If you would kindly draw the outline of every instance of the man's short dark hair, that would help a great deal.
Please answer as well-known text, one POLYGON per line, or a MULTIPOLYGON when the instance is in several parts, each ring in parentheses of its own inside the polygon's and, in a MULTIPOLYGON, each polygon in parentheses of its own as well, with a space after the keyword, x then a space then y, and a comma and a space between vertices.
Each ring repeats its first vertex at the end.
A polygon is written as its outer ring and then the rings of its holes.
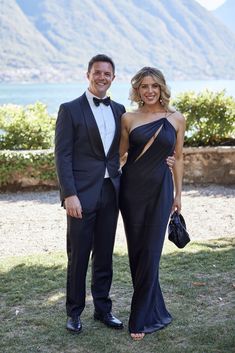
POLYGON ((92 67, 95 62, 106 62, 110 63, 113 69, 113 73, 115 73, 115 65, 112 59, 106 55, 104 54, 99 54, 95 56, 91 58, 91 59, 88 64, 88 72, 90 72, 92 67))

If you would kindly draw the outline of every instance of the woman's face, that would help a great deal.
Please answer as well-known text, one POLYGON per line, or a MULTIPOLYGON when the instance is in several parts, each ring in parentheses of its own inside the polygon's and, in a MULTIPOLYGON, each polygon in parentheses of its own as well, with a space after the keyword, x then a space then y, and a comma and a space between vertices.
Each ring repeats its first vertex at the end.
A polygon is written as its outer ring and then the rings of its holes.
POLYGON ((148 76, 144 77, 138 89, 139 95, 144 104, 151 105, 155 104, 159 102, 160 96, 161 90, 160 92, 160 87, 156 81, 152 76, 148 76))

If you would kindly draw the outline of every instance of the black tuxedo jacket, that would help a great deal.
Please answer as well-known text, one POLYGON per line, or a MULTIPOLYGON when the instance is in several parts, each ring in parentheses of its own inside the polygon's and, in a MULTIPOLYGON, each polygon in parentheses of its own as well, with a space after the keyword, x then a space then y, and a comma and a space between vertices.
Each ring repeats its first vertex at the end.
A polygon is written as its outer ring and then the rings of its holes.
POLYGON ((124 106, 111 100, 111 107, 115 120, 116 128, 114 137, 111 146, 107 155, 105 153, 99 131, 93 114, 85 94, 72 101, 62 104, 60 107, 56 124, 55 139, 55 156, 56 166, 60 189, 61 200, 63 205, 64 198, 73 195, 77 195, 81 202, 83 211, 87 212, 95 210, 100 193, 105 173, 106 166, 115 189, 118 203, 118 196, 120 180, 119 161, 119 151, 121 116, 125 111, 124 106))

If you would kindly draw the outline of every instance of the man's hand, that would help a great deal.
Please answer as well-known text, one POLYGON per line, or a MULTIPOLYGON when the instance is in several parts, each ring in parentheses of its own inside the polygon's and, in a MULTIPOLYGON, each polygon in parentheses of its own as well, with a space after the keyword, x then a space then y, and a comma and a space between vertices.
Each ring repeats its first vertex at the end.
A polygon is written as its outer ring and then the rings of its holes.
POLYGON ((79 198, 75 195, 71 196, 70 196, 66 198, 65 199, 64 203, 65 205, 66 211, 69 216, 81 219, 82 217, 82 209, 81 204, 79 198))
MULTIPOLYGON (((175 159, 174 155, 172 156, 167 157, 166 161, 168 166, 169 166, 169 167, 172 172, 175 163, 175 159)), ((175 155, 175 152, 174 153, 175 155)))

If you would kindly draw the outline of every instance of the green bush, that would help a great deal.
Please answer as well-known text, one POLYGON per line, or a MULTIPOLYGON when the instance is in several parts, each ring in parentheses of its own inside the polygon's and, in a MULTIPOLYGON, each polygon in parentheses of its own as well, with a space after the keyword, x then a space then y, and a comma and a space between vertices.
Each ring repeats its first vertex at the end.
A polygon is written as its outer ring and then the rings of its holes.
MULTIPOLYGON (((24 107, 9 105, 0 107, 0 150, 0 189, 8 188, 9 185, 15 185, 18 189, 24 184, 25 180, 29 180, 32 186, 36 185, 40 186, 45 185, 57 186, 57 181, 54 160, 54 154, 52 150, 46 150, 53 146, 53 142, 55 123, 55 119, 48 115, 45 104, 40 103, 24 107), (39 149, 44 151, 31 151, 35 149, 39 149), (29 150, 27 151, 15 151, 17 150, 29 150)), ((178 95, 172 104, 185 115, 187 121, 185 145, 188 146, 232 144, 235 140, 235 100, 231 97, 226 97, 224 91, 217 93, 206 91, 197 95, 195 92, 189 92, 178 95)))
POLYGON ((177 96, 173 103, 176 109, 180 111, 186 117, 186 129, 185 146, 206 146, 208 145, 212 146, 217 145, 234 144, 235 134, 235 101, 233 97, 229 97, 225 95, 225 91, 217 92, 204 91, 204 92, 197 94, 194 92, 189 92, 183 93, 177 96))
POLYGON ((45 149, 52 147, 53 143, 55 123, 55 118, 49 115, 45 104, 38 102, 33 105, 24 106, 6 105, 0 107, 0 149, 2 150, 6 149, 13 150, 22 150, 45 149))
POLYGON ((16 186, 17 189, 23 184, 25 179, 30 180, 29 185, 36 185, 40 186, 45 185, 57 186, 57 181, 55 169, 54 154, 53 150, 33 151, 10 151, 6 150, 4 151, 0 151, 0 188, 3 188, 7 186, 16 186))

